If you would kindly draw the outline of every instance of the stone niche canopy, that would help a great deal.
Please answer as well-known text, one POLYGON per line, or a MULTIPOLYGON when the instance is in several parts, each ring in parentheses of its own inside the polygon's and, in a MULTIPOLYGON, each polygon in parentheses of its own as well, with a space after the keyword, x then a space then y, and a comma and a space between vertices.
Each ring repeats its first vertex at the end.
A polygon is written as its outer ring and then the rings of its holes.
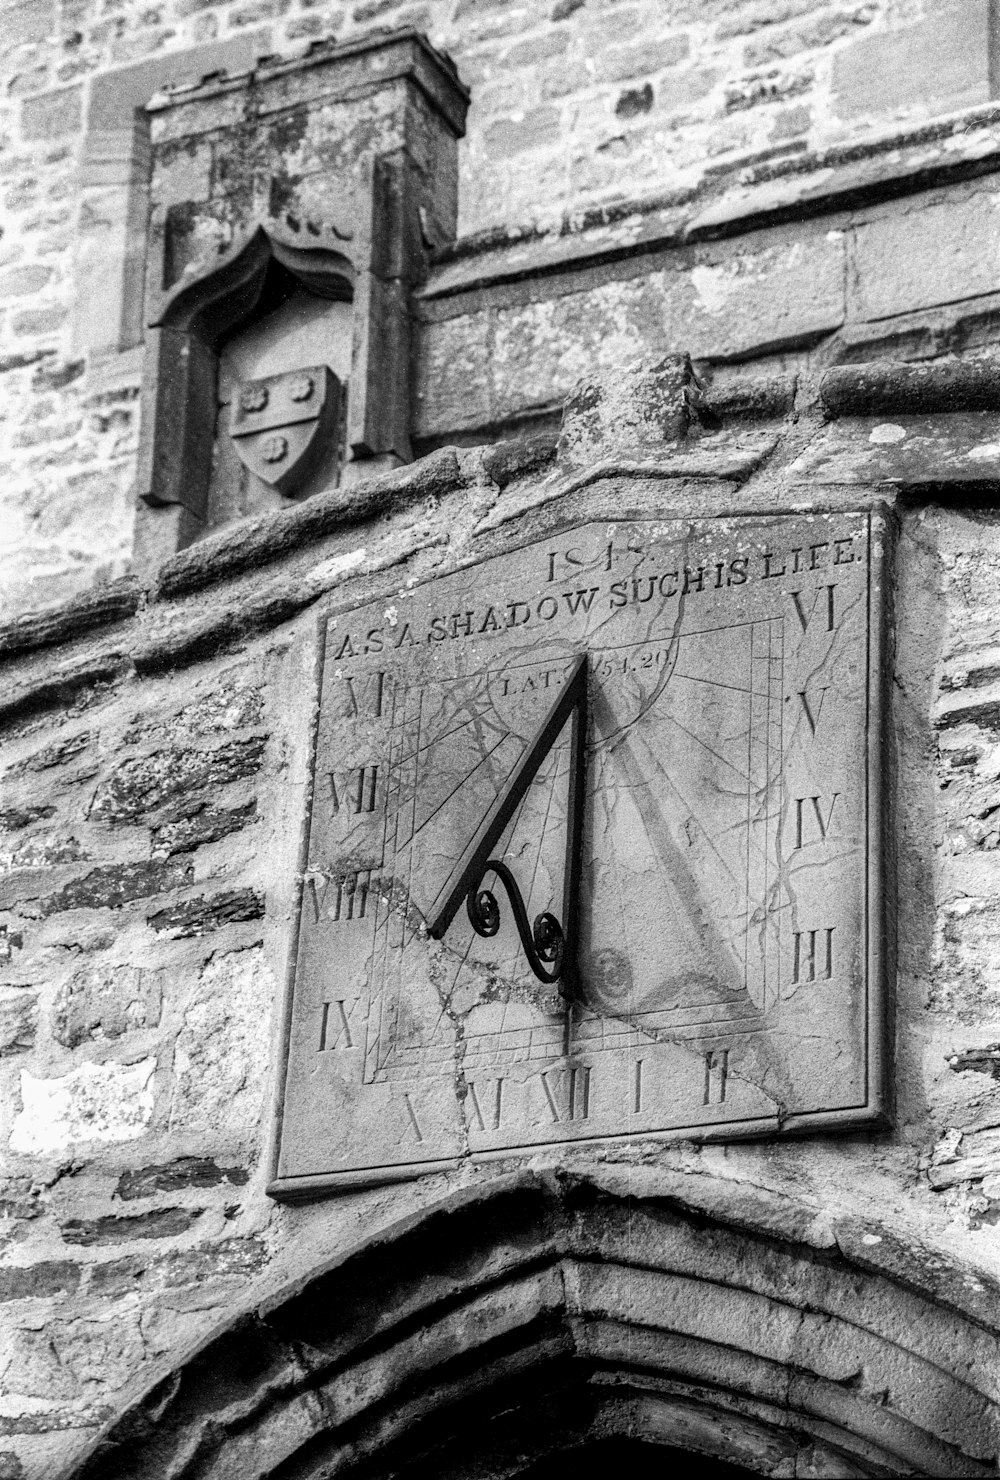
POLYGON ((147 566, 214 527, 354 479, 359 463, 376 472, 409 461, 410 295, 424 276, 428 252, 454 237, 457 208, 456 144, 463 131, 468 97, 450 61, 409 29, 339 46, 319 46, 294 61, 265 60, 252 72, 172 91, 152 103, 152 210, 147 244, 146 343, 137 563, 147 566))

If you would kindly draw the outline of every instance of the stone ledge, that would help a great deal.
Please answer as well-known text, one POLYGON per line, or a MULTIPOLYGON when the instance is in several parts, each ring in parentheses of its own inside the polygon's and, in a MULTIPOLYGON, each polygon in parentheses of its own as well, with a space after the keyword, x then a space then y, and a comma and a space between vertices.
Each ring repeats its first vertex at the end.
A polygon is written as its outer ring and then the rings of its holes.
POLYGON ((1000 412, 1000 360, 993 358, 968 361, 955 360, 929 363, 879 362, 836 367, 827 371, 820 380, 820 402, 830 417, 871 416, 894 413, 909 415, 989 411, 1000 412))
POLYGON ((429 280, 416 296, 426 303, 531 277, 580 269, 690 243, 732 236, 754 229, 890 199, 995 172, 1000 166, 1000 109, 994 102, 948 115, 924 125, 818 151, 795 151, 738 168, 709 170, 686 186, 665 196, 621 201, 565 217, 557 229, 544 232, 532 226, 464 238, 438 252, 429 280))
MULTIPOLYGON (((372 51, 383 53, 376 71, 381 82, 387 77, 406 77, 422 92, 450 126, 457 137, 462 137, 471 93, 461 80, 451 55, 434 47, 422 32, 411 26, 389 29, 376 29, 340 43, 329 38, 311 42, 296 54, 272 54, 261 56, 247 70, 211 72, 194 81, 166 85, 145 105, 148 113, 161 116, 173 109, 227 93, 258 89, 272 81, 282 87, 282 101, 287 103, 289 90, 298 74, 315 68, 361 61, 372 51), (395 64, 386 61, 390 54, 397 53, 395 64)), ((333 94, 346 88, 355 89, 370 85, 371 77, 354 72, 345 77, 333 94)))
POLYGON ((786 375, 763 376, 707 388, 687 435, 570 465, 549 436, 465 449, 443 447, 404 468, 317 496, 294 508, 233 524, 177 553, 162 565, 146 591, 132 577, 74 598, 60 606, 26 614, 0 629, 0 662, 7 667, 48 647, 73 644, 73 651, 57 660, 37 658, 7 683, 0 718, 65 700, 88 686, 181 666, 279 624, 354 576, 366 577, 401 565, 417 548, 429 549, 447 536, 425 531, 417 543, 383 544, 369 554, 347 551, 313 569, 270 570, 330 536, 400 512, 411 505, 484 486, 498 491, 536 475, 542 486, 493 508, 476 526, 479 536, 527 511, 611 479, 742 484, 770 466, 786 494, 793 484, 948 483, 993 500, 993 483, 1000 481, 1000 359, 858 364, 828 370, 817 385, 786 375), (139 627, 88 649, 75 642, 138 614, 139 627), (242 583, 212 607, 183 600, 234 580, 242 583), (903 420, 896 427, 877 424, 890 414, 903 420))
POLYGON ((0 658, 58 644, 81 633, 133 615, 139 607, 142 597, 141 588, 132 577, 126 578, 74 597, 59 606, 27 613, 0 627, 0 658))
POLYGON ((156 578, 155 598, 162 599, 192 592, 225 577, 266 564, 345 525, 362 523, 410 501, 435 496, 462 486, 463 479, 455 449, 445 447, 402 469, 319 495, 296 508, 243 521, 180 551, 160 568, 156 578))

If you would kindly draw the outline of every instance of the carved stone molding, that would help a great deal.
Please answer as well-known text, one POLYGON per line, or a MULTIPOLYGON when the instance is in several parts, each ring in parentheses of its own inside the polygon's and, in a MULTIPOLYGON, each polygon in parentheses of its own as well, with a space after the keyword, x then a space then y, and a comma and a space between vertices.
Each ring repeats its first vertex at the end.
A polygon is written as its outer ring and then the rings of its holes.
POLYGON ((317 295, 332 300, 352 301, 359 274, 349 256, 319 240, 302 245, 280 226, 272 222, 257 227, 205 274, 176 284, 149 333, 144 381, 144 432, 139 480, 142 499, 150 506, 182 505, 196 520, 204 521, 215 424, 215 382, 218 370, 218 349, 227 334, 250 315, 263 294, 269 273, 282 272, 317 295))
POLYGON ((73 1475, 79 1480, 135 1480, 165 1474, 293 1473, 300 1476, 503 1476, 523 1473, 524 1455, 550 1458, 599 1438, 625 1434, 651 1445, 680 1445, 767 1474, 984 1476, 992 1473, 999 1419, 994 1374, 999 1292, 990 1277, 863 1216, 818 1216, 814 1206, 724 1180, 648 1168, 580 1169, 570 1172, 520 1173, 456 1191, 423 1213, 379 1231, 266 1300, 248 1294, 246 1308, 116 1417, 73 1475))
POLYGON ((353 482, 357 463, 378 472, 410 461, 410 300, 425 274, 429 252, 454 236, 457 208, 457 144, 469 99, 450 62, 413 31, 397 31, 346 45, 320 48, 294 61, 265 60, 252 72, 175 90, 152 104, 152 208, 147 242, 146 353, 138 492, 141 500, 136 565, 148 569, 219 521, 209 506, 220 355, 229 337, 255 323, 296 290, 351 306, 345 363, 334 370, 346 384, 344 482, 353 482))

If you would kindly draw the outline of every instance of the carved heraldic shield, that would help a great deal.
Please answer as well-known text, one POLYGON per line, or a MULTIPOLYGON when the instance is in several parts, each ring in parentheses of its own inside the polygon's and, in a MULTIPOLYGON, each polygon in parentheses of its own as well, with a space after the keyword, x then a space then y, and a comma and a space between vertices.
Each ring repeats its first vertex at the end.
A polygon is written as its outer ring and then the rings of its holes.
POLYGON ((320 462, 337 430, 343 389, 339 381, 328 366, 320 365, 244 382, 236 388, 232 404, 230 430, 236 451, 246 468, 281 493, 288 494, 301 488, 320 462))

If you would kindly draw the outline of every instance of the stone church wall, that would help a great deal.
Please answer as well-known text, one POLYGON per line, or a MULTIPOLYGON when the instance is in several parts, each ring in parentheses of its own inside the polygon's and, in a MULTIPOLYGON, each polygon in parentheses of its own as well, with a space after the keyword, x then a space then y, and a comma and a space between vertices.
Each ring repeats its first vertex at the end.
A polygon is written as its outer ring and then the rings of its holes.
MULTIPOLYGON (((893 248, 893 223, 866 225, 854 256, 855 222, 839 218, 799 231, 758 232, 749 243, 676 250, 697 232, 698 188, 712 196, 726 179, 742 192, 741 168, 784 170, 800 156, 990 101, 995 47, 987 0, 956 0, 934 7, 907 0, 828 5, 767 0, 708 5, 654 0, 529 0, 516 4, 472 0, 316 6, 303 0, 172 1, 151 6, 10 0, 3 13, 4 233, 0 248, 5 543, 2 595, 9 613, 63 597, 124 572, 131 551, 139 382, 147 99, 166 83, 251 67, 256 58, 382 27, 415 25, 452 53, 475 98, 460 158, 460 237, 467 246, 429 294, 414 422, 425 449, 461 434, 490 438, 506 423, 549 415, 600 344, 610 360, 642 324, 652 350, 684 348, 711 360, 813 346, 844 324, 991 291, 992 196, 972 191, 953 228, 959 286, 889 302, 882 272, 865 261, 893 248), (593 290, 566 292, 582 254, 603 261, 609 250, 628 260, 593 290), (631 201, 658 199, 661 218, 637 230, 631 201), (651 224, 664 249, 640 282, 636 255, 649 250, 651 224), (471 405, 459 401, 470 374, 476 379, 471 405), (497 273, 514 284, 497 295, 497 273), (525 239, 538 249, 523 261, 525 239)), ((940 210, 921 200, 922 225, 907 237, 922 279, 939 277, 940 210)), ((941 148, 954 160, 949 131, 941 148)))
MULTIPOLYGON (((147 588, 124 582, 5 630, 4 836, 1 1139, 4 1145, 0 1474, 61 1476, 99 1430, 226 1321, 448 1196, 484 1196, 516 1168, 650 1168, 682 1206, 708 1196, 738 1226, 781 1240, 806 1208, 815 1249, 845 1251, 887 1279, 979 1302, 970 1318, 990 1330, 1000 1296, 997 1057, 996 601, 1000 552, 994 519, 974 503, 983 475, 996 476, 992 412, 953 409, 994 394, 988 370, 960 379, 846 368, 824 378, 758 381, 752 422, 709 397, 684 440, 637 448, 611 426, 575 453, 571 419, 558 458, 545 439, 434 453, 409 468, 218 534, 173 557, 147 588), (896 794, 899 937, 894 1129, 769 1143, 572 1146, 302 1205, 276 1203, 266 1193, 281 989, 288 966, 314 686, 316 619, 373 599, 403 613, 415 584, 583 519, 720 517, 806 507, 881 509, 894 533, 895 662, 888 747, 896 794)), ((928 1390, 878 1372, 850 1379, 861 1406, 931 1424, 940 1473, 980 1474, 996 1446, 991 1407, 927 1417, 928 1390)))
MULTIPOLYGON (((1000 775, 1000 538, 994 509, 998 462, 995 36, 986 0, 843 5, 571 0, 317 6, 273 0, 139 7, 29 1, 5 13, 7 151, 0 260, 6 472, 0 508, 13 533, 0 570, 9 619, 0 630, 0 1147, 0 1480, 68 1475, 128 1407, 162 1384, 116 1435, 115 1463, 187 1399, 186 1363, 232 1319, 257 1316, 333 1260, 390 1245, 434 1208, 486 1207, 498 1187, 592 1181, 626 1202, 647 1189, 652 1225, 678 1207, 707 1246, 722 1227, 757 1239, 749 1272, 739 1245, 725 1276, 735 1287, 771 1270, 774 1318, 746 1317, 747 1329, 780 1330, 781 1374, 827 1381, 858 1446, 858 1472, 988 1474, 998 1452, 995 1338, 1000 1325, 1000 1011, 997 780, 1000 775), (888 532, 894 627, 886 754, 893 798, 891 899, 900 914, 889 1128, 720 1146, 648 1142, 511 1157, 312 1203, 277 1202, 268 1193, 281 1002, 291 948, 313 706, 317 619, 374 600, 397 612, 421 583, 582 521, 729 519, 743 514, 876 509, 888 532), (414 464, 209 536, 141 575, 130 575, 143 327, 137 316, 149 143, 144 102, 173 78, 191 85, 172 100, 195 109, 203 73, 251 68, 259 55, 402 23, 422 27, 454 56, 474 99, 459 157, 459 242, 439 250, 415 300, 414 464), (687 435, 639 445, 607 423, 582 454, 573 439, 581 376, 620 386, 623 363, 689 351, 698 371, 673 419, 687 435), (884 1318, 893 1355, 866 1363, 827 1341, 815 1285, 836 1269, 844 1327, 884 1318), (810 1276, 782 1306, 782 1261, 792 1251, 810 1276)), ((199 1444, 231 1437, 230 1468, 183 1473, 247 1473, 237 1449, 246 1372, 211 1346, 199 1444)), ((607 1320, 614 1293, 573 1283, 565 1267, 543 1291, 583 1345, 581 1312, 607 1320)), ((776 1474, 806 1472, 807 1459, 749 1437, 745 1455, 776 1474)), ((582 1218, 575 1228, 591 1270, 614 1262, 582 1218)), ((363 1353, 371 1318, 335 1287, 363 1353)), ((196 197, 182 160, 168 185, 181 207, 196 197)), ((676 1323, 698 1325, 699 1297, 688 1295, 676 1323)), ((314 1437, 334 1412, 303 1404, 314 1437)), ((482 1328, 514 1308, 486 1298, 482 1328)), ((115 1474, 101 1449, 87 1474, 115 1474)), ((726 1343, 724 1304, 711 1339, 726 1343)))

